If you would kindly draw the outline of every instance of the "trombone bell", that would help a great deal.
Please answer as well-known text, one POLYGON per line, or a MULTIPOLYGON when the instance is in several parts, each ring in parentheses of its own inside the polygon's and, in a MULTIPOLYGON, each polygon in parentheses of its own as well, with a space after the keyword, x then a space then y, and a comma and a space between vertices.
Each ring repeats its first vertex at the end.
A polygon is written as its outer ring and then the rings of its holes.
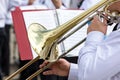
POLYGON ((32 47, 34 50, 40 57, 41 58, 45 60, 47 60, 51 62, 57 60, 58 56, 58 52, 56 48, 54 47, 57 46, 57 42, 64 34, 75 26, 79 23, 83 21, 83 20, 87 18, 96 11, 102 7, 111 3, 111 2, 118 1, 116 0, 103 0, 98 4, 96 5, 84 12, 77 16, 71 20, 67 22, 52 30, 47 30, 41 25, 37 23, 34 23, 29 26, 28 31, 28 37, 32 47))
MULTIPOLYGON (((97 11, 99 9, 103 7, 106 7, 104 8, 106 13, 114 20, 116 18, 119 18, 120 14, 120 10, 115 8, 113 8, 113 6, 118 5, 120 5, 120 0, 101 0, 99 3, 92 7, 87 10, 79 15, 75 17, 69 21, 56 28, 52 30, 46 30, 45 27, 37 23, 34 23, 29 26, 28 31, 28 37, 31 45, 34 50, 38 55, 38 58, 36 58, 37 61, 39 57, 40 58, 41 58, 45 60, 47 60, 52 63, 52 62, 57 60, 58 59, 60 58, 58 56, 57 43, 62 36, 67 32, 70 30, 79 23, 81 22, 97 11), (115 14, 114 16, 112 13, 113 11, 115 14), (109 6, 106 6, 107 5, 109 6)), ((28 67, 24 67, 22 68, 21 68, 14 74, 10 76, 6 79, 4 80, 11 80, 15 75, 19 73, 26 68, 28 67)), ((35 75, 31 77, 37 76, 38 75, 35 75)), ((118 19, 116 20, 118 23, 118 19)), ((26 80, 30 80, 32 79, 28 79, 26 80)), ((119 8, 119 6, 116 7, 119 8)), ((31 63, 34 61, 30 62, 31 63)), ((47 67, 49 66, 44 66, 47 67)), ((41 72, 42 68, 40 71, 41 72)), ((60 57, 62 57, 61 55, 60 57)), ((119 21, 120 23, 120 20, 119 21)))
POLYGON ((45 30, 47 29, 43 26, 37 23, 34 23, 30 25, 28 29, 28 37, 30 42, 33 49, 38 55, 38 57, 39 55, 41 59, 48 60, 50 62, 51 62, 55 61, 58 57, 57 43, 53 41, 53 42, 49 39, 48 38, 49 36, 50 38, 52 34, 53 36, 53 32, 50 30, 45 30), (48 41, 48 43, 45 42, 48 41))

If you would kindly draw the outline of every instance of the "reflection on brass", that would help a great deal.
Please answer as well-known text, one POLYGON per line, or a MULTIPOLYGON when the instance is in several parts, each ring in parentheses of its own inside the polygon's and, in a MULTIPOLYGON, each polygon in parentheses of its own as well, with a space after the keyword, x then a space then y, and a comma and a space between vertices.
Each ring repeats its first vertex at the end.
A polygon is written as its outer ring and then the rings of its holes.
POLYGON ((97 5, 96 5, 88 10, 79 15, 71 20, 62 25, 61 25, 58 27, 52 30, 47 30, 44 28, 45 27, 37 23, 32 23, 29 27, 28 31, 28 35, 31 45, 36 53, 41 57, 39 58, 44 58, 42 59, 47 60, 51 62, 56 60, 58 57, 58 52, 56 48, 55 48, 57 44, 57 41, 65 34, 76 25, 81 22, 92 13, 96 11, 96 10, 102 6, 110 4, 113 4, 115 0, 108 0, 104 1, 100 1, 102 2, 100 3, 97 5))
POLYGON ((120 23, 120 7, 119 9, 120 4, 120 0, 116 0, 107 5, 106 6, 104 9, 105 13, 108 15, 110 20, 108 21, 111 23, 120 23))
MULTIPOLYGON (((104 7, 104 11, 102 11, 109 14, 109 7, 108 9, 109 5, 110 5, 114 6, 112 5, 117 1, 120 3, 120 0, 105 0, 101 0, 99 3, 94 6, 90 8, 84 12, 77 16, 65 23, 54 29, 50 30, 46 30, 45 27, 37 23, 33 23, 29 26, 28 31, 28 37, 31 45, 35 52, 38 54, 39 58, 41 58, 45 60, 47 60, 51 63, 50 64, 46 66, 42 69, 41 69, 31 76, 29 76, 31 77, 26 79, 29 80, 30 80, 36 76, 40 73, 46 68, 47 68, 53 63, 61 57, 65 56, 64 55, 58 56, 59 52, 58 54, 57 48, 57 44, 61 37, 65 34, 75 26, 79 23, 80 23, 94 13, 100 9, 104 7), (106 6, 107 4, 108 6, 106 6)), ((12 80, 11 78, 15 76, 15 75, 11 77, 11 75, 6 79, 4 80, 12 80)), ((113 21, 114 23, 114 19, 113 17, 113 21)), ((112 17, 111 15, 108 16, 112 17)), ((116 14, 114 17, 117 16, 116 14)), ((64 54, 66 54, 65 52, 64 54)), ((22 68, 21 70, 23 70, 22 68)))
POLYGON ((120 4, 120 0, 114 0, 116 1, 109 3, 111 4, 106 5, 105 9, 105 13, 110 16, 120 16, 120 7, 119 9, 120 4))
POLYGON ((57 43, 54 41, 52 40, 55 39, 51 37, 54 37, 54 34, 52 30, 47 30, 41 25, 37 23, 34 23, 30 25, 28 29, 28 37, 32 47, 34 50, 40 57, 41 58, 45 60, 49 60, 51 62, 55 61, 58 57, 58 51, 56 45, 57 47, 57 43), (48 38, 49 37, 51 38, 48 38))

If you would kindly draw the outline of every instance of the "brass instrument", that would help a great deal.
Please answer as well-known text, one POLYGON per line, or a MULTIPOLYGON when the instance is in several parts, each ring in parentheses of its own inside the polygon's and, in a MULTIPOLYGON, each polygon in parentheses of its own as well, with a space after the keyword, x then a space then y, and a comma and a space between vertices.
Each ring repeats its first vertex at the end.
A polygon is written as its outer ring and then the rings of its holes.
POLYGON ((107 5, 106 8, 104 8, 105 13, 109 16, 111 23, 120 23, 120 9, 119 9, 119 6, 120 6, 120 1, 119 0, 116 0, 107 5), (117 5, 117 6, 116 5, 117 5), (116 7, 115 7, 116 6, 116 7))
MULTIPOLYGON (((32 60, 27 64, 18 70, 7 78, 4 80, 11 80, 11 78, 12 78, 26 68, 34 62, 40 58, 45 59, 43 60, 48 60, 50 63, 48 65, 41 69, 36 72, 28 78, 25 80, 30 80, 39 74, 44 70, 54 63, 57 60, 61 57, 62 57, 67 54, 67 52, 63 54, 60 56, 58 56, 57 45, 59 43, 63 41, 64 39, 64 38, 62 39, 60 38, 75 26, 79 23, 81 22, 97 11, 103 7, 104 7, 104 11, 102 11, 110 15, 108 16, 110 17, 106 17, 113 22, 115 21, 110 19, 110 18, 115 17, 119 17, 119 12, 115 15, 114 16, 110 14, 114 13, 114 10, 113 12, 109 10, 109 7, 113 6, 113 4, 118 2, 120 5, 120 0, 101 0, 99 3, 87 10, 79 15, 75 17, 71 20, 67 22, 52 30, 47 30, 41 25, 37 23, 34 23, 29 26, 28 33, 29 40, 31 44, 31 45, 34 50, 38 55, 38 57, 32 60)), ((80 44, 85 41, 85 40, 86 39, 82 40, 79 44, 80 44)), ((88 19, 88 21, 92 20, 92 18, 90 19, 88 19)), ((79 45, 78 44, 76 45, 75 46, 75 47, 79 45)), ((85 23, 82 24, 82 25, 83 26, 85 23)))

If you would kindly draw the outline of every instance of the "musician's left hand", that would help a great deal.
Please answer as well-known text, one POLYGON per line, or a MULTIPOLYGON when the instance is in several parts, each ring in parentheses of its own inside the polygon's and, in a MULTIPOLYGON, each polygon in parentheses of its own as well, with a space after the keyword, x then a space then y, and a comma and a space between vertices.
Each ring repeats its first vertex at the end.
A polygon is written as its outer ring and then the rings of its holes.
POLYGON ((32 5, 33 4, 35 0, 29 0, 28 5, 32 5))
POLYGON ((111 12, 109 13, 116 12, 120 13, 120 1, 116 1, 118 2, 115 2, 108 7, 108 10, 111 12))
MULTIPOLYGON (((43 71, 43 75, 53 75, 51 74, 62 76, 68 76, 70 67, 70 63, 64 59, 59 59, 59 60, 55 62, 50 66, 50 70, 48 70, 44 72, 43 71)), ((48 64, 50 62, 44 61, 46 62, 42 62, 44 63, 40 65, 40 68, 42 68, 48 64)))
POLYGON ((105 34, 107 33, 107 20, 106 22, 105 18, 103 22, 100 20, 98 16, 94 16, 93 20, 92 21, 87 30, 87 34, 88 33, 92 31, 99 31, 105 34))
POLYGON ((62 1, 60 0, 51 0, 56 8, 60 8, 62 5, 62 1))

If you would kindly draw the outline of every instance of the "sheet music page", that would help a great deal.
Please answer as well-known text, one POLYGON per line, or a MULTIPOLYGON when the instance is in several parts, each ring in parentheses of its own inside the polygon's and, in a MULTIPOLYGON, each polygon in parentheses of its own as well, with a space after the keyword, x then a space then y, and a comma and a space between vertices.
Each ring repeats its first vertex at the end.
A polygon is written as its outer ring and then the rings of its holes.
MULTIPOLYGON (((56 10, 45 10, 43 11, 33 11, 23 12, 24 22, 25 20, 26 30, 27 30, 29 25, 32 23, 39 23, 49 30, 50 29, 52 29, 56 27, 56 21, 55 21, 56 19, 55 14, 56 16, 55 11, 56 10)), ((86 25, 86 26, 76 32, 68 38, 62 43, 64 43, 65 51, 67 51, 68 50, 81 40, 85 38, 86 36, 86 30, 88 29, 85 29, 89 26, 86 25)), ((62 24, 66 22, 76 16, 82 13, 83 12, 85 11, 81 10, 65 10, 59 9, 58 8, 57 13, 59 20, 60 24, 62 24)), ((84 43, 82 44, 76 48, 66 55, 66 56, 70 57, 71 56, 78 56, 78 54, 81 48, 84 44, 84 43)), ((59 51, 59 55, 61 55, 63 53, 61 49, 61 47, 62 46, 58 45, 59 51)), ((73 30, 77 28, 80 24, 79 24, 76 26, 66 34, 66 35, 73 30)), ((34 57, 36 57, 37 56, 33 49, 31 47, 34 57)))
MULTIPOLYGON (((28 30, 28 26, 33 23, 38 23, 42 25, 47 29, 50 30, 48 29, 52 29, 56 27, 55 19, 53 18, 55 18, 54 15, 55 15, 53 10, 44 10, 42 11, 31 11, 23 12, 23 17, 25 22, 26 28, 26 30, 28 30)), ((33 53, 34 59, 37 55, 32 48, 33 47, 31 47, 33 53)))
MULTIPOLYGON (((64 42, 65 52, 68 50, 80 41, 86 37, 86 35, 87 31, 86 33, 88 25, 85 25, 85 26, 77 31, 65 40, 64 40, 63 44, 64 42)), ((61 24, 62 24, 68 21, 69 20, 70 20, 76 16, 82 13, 83 12, 85 11, 82 10, 57 10, 59 18, 60 25, 61 24)), ((69 57, 74 56, 78 56, 79 52, 81 48, 84 44, 83 42, 82 44, 77 47, 70 52, 65 56, 69 57)), ((81 23, 76 26, 65 35, 69 34, 72 30, 73 30, 80 26, 81 23)))
MULTIPOLYGON (((65 52, 75 45, 76 44, 87 36, 87 32, 88 24, 87 24, 84 26, 76 32, 66 39, 63 43, 63 47, 65 48, 65 52)), ((64 10, 58 9, 57 12, 59 19, 60 24, 63 24, 69 20, 70 20, 76 16, 82 13, 83 12, 85 11, 81 10, 64 10)), ((83 43, 77 47, 66 55, 68 57, 74 56, 78 56, 79 54, 80 49, 84 46, 84 43, 83 43)), ((112 26, 108 26, 107 35, 106 36, 110 34, 111 33, 114 26, 114 23, 112 26)), ((74 30, 82 24, 83 23, 80 23, 76 26, 66 34, 66 35, 70 33, 70 32, 74 30)), ((62 50, 61 53, 63 53, 62 50)), ((87 20, 86 18, 85 20, 87 20)), ((61 48, 60 46, 59 48, 61 48)))

